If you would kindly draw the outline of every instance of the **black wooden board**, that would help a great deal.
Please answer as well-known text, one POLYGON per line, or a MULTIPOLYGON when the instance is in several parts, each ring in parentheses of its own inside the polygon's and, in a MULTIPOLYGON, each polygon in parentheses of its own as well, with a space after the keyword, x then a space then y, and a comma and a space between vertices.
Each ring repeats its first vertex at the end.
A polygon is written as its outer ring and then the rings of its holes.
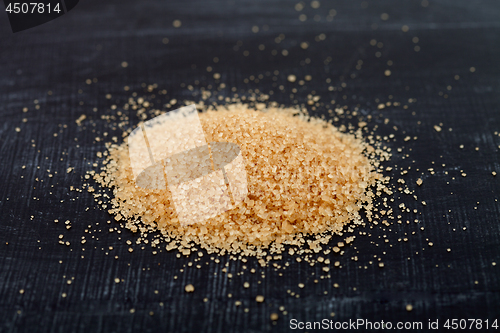
MULTIPOLYGON (((308 1, 299 13, 294 1, 144 1, 82 1, 69 13, 48 23, 13 35, 5 14, 0 16, 0 332, 242 332, 291 331, 290 320, 343 322, 359 319, 396 322, 423 322, 425 332, 429 321, 439 320, 441 331, 447 319, 500 319, 500 177, 491 174, 500 170, 500 119, 500 3, 494 1, 435 0, 423 1, 321 1, 318 9, 308 1), (98 208, 90 193, 69 191, 69 186, 81 187, 85 171, 91 169, 105 143, 93 140, 102 133, 121 134, 101 118, 114 105, 123 105, 133 92, 148 96, 147 85, 154 84, 168 93, 153 99, 158 107, 172 99, 200 99, 187 88, 213 87, 222 82, 227 85, 218 95, 232 97, 232 86, 241 94, 250 90, 273 91, 270 99, 284 105, 304 104, 313 90, 328 106, 331 99, 365 116, 371 114, 381 136, 395 133, 395 140, 387 143, 395 152, 391 165, 411 170, 401 177, 397 168, 392 173, 395 179, 404 178, 420 200, 403 195, 401 200, 412 210, 417 208, 421 214, 402 214, 403 224, 391 226, 391 231, 368 227, 356 230, 357 239, 341 256, 329 253, 331 278, 324 278, 323 265, 311 266, 286 255, 279 264, 290 263, 286 270, 260 267, 254 258, 247 261, 245 274, 237 275, 245 264, 222 256, 218 265, 206 254, 199 263, 164 250, 154 256, 150 247, 129 253, 126 240, 136 241, 129 231, 108 233, 110 214, 98 208), (230 280, 222 271, 226 262, 234 276, 230 280), (81 128, 74 121, 82 114, 88 115, 81 128), (196 292, 185 293, 184 286, 192 282, 196 292), (379 110, 379 103, 402 103, 379 110), (84 229, 101 230, 93 239, 84 229), (299 78, 294 84, 286 79, 291 73, 299 78), (72 245, 59 245, 60 234, 72 245), (375 256, 383 258, 384 268, 379 268, 375 256), (270 321, 270 313, 279 313, 277 322, 270 321), (258 294, 266 296, 262 304, 254 300, 258 294), (175 19, 182 21, 181 28, 172 27, 175 19), (71 220, 71 230, 65 229, 65 220, 71 220), (424 181, 420 188, 414 184, 419 177, 424 181), (303 41, 310 43, 307 49, 300 48, 303 41), (308 74, 312 80, 298 84, 308 74), (189 261, 203 268, 188 267, 189 261), (419 138, 404 142, 406 136, 419 138), (433 128, 441 123, 441 133, 433 128), (332 266, 340 260, 342 268, 332 266), (285 306, 286 316, 278 307, 285 306), (362 231, 372 236, 359 236, 362 231)), ((325 114, 326 106, 313 112, 325 114)))

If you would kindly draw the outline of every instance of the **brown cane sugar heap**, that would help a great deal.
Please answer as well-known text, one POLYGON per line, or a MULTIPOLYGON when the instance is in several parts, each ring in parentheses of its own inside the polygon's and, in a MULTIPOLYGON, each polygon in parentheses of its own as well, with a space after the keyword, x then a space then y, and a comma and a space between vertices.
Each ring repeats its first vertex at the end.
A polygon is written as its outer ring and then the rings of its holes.
MULTIPOLYGON (((344 227, 363 224, 362 211, 366 215, 365 220, 371 221, 377 209, 373 201, 384 193, 392 194, 386 185, 390 178, 382 176, 380 162, 389 158, 390 154, 383 149, 374 147, 365 142, 359 129, 356 133, 343 133, 327 121, 310 117, 296 108, 271 107, 258 111, 244 104, 238 103, 214 108, 199 115, 207 142, 231 142, 239 145, 245 160, 248 180, 248 197, 235 208, 217 216, 191 225, 183 226, 179 223, 168 190, 149 190, 136 186, 131 168, 126 141, 120 145, 112 145, 102 173, 93 177, 103 186, 113 188, 110 213, 127 228, 144 236, 159 231, 167 243, 167 251, 176 248, 185 253, 195 245, 212 252, 260 256, 266 248, 272 253, 282 253, 285 243, 320 252, 322 244, 327 244, 333 234, 342 234, 344 227)), ((158 237, 153 243, 160 244, 158 237)))

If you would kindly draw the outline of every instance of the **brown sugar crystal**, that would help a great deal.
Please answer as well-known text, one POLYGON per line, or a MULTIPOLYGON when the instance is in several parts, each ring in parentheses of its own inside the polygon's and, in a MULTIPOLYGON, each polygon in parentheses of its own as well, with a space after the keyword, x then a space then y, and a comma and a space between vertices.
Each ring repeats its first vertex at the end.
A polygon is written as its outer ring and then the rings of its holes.
POLYGON ((167 241, 167 251, 181 246, 184 250, 195 244, 209 252, 238 253, 245 255, 258 255, 261 249, 270 248, 275 252, 282 252, 284 244, 301 245, 305 234, 340 233, 347 223, 360 224, 371 220, 376 209, 374 200, 383 193, 392 194, 386 185, 390 178, 382 176, 380 162, 390 158, 390 154, 381 148, 372 146, 365 142, 359 129, 356 133, 344 133, 327 121, 310 117, 296 108, 269 107, 259 112, 245 104, 239 103, 217 107, 199 114, 207 142, 229 142, 238 144, 244 157, 248 183, 248 194, 241 204, 232 209, 212 218, 189 225, 180 224, 168 189, 146 189, 136 186, 130 164, 126 142, 110 146, 102 173, 95 173, 94 177, 102 186, 113 188, 113 196, 107 210, 121 220, 129 230, 143 234, 159 231, 167 241))

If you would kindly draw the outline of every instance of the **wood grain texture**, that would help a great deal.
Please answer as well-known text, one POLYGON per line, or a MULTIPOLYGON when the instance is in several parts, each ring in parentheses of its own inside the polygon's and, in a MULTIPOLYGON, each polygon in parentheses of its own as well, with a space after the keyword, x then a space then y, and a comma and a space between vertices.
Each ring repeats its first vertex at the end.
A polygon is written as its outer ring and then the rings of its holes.
MULTIPOLYGON (((500 137, 493 132, 500 131, 500 6, 497 1, 482 1, 480 5, 467 1, 437 0, 422 8, 421 1, 370 1, 365 9, 361 1, 322 1, 319 10, 307 4, 300 14, 289 1, 121 1, 83 1, 67 15, 37 28, 12 35, 5 15, 0 27, 0 332, 244 332, 289 331, 289 319, 312 321, 325 318, 340 321, 359 318, 397 322, 458 318, 500 319, 500 175, 493 178, 491 171, 500 172, 500 137), (184 86, 200 81, 194 90, 216 84, 213 73, 219 73, 226 86, 219 94, 232 97, 231 86, 242 92, 250 90, 273 91, 271 99, 286 105, 305 103, 312 90, 328 103, 331 99, 354 108, 362 115, 373 115, 380 135, 396 134, 396 141, 387 143, 395 152, 391 165, 412 170, 402 178, 414 188, 419 200, 402 196, 407 207, 421 211, 422 215, 402 214, 405 224, 390 226, 391 231, 368 227, 357 230, 371 235, 361 236, 340 256, 329 253, 331 278, 321 280, 323 265, 310 266, 286 255, 280 264, 289 263, 287 269, 261 268, 253 258, 245 264, 222 256, 218 265, 206 253, 199 262, 164 251, 154 255, 149 247, 135 246, 131 254, 125 241, 137 239, 126 231, 109 233, 111 216, 98 208, 90 194, 69 191, 69 186, 81 186, 84 173, 97 161, 96 152, 104 150, 104 142, 94 142, 95 136, 122 134, 102 117, 113 104, 122 105, 134 91, 147 96, 142 84, 154 84, 168 91, 167 95, 152 99, 158 108, 172 99, 200 99, 184 86), (302 86, 287 81, 288 74, 313 77, 302 86), (377 104, 391 100, 409 105, 408 109, 393 106, 378 111, 377 104), (74 122, 82 113, 88 115, 81 128, 74 122), (385 268, 368 263, 382 256, 385 268), (184 293, 185 284, 193 283, 195 293, 184 293), (275 324, 268 318, 273 311, 281 315, 275 324), (332 21, 326 20, 330 8, 338 12, 332 21), (183 21, 180 29, 172 28, 174 18, 183 21), (233 279, 221 272, 227 262, 233 279), (60 233, 71 246, 58 245, 60 233), (254 302, 258 294, 266 296, 264 304, 254 302), (369 44, 372 39, 384 43, 381 48, 369 44), (304 41, 310 42, 307 51, 298 46, 304 41), (259 82, 244 79, 263 74, 259 82), (274 40, 280 33, 286 36, 279 44, 274 40), (302 12, 309 18, 304 23, 298 20, 302 12), (443 130, 437 133, 433 127, 441 122, 443 130), (381 13, 389 13, 388 21, 380 20, 381 13), (421 188, 414 185, 417 178, 424 180, 421 188), (405 310, 406 303, 414 305, 411 313, 405 310), (342 269, 333 267, 334 261, 341 261, 342 269), (203 266, 199 269, 187 266, 189 262, 203 266), (405 33, 400 30, 405 23, 411 29, 405 33), (72 228, 66 231, 65 220, 70 220, 72 228), (98 82, 88 85, 84 81, 96 78, 98 82), (259 33, 251 32, 254 25, 261 27, 259 33), (391 120, 387 127, 382 123, 385 116, 391 120), (290 295, 287 290, 300 294, 300 299, 290 295), (323 32, 326 40, 314 41, 323 32), (404 142, 406 135, 419 139, 404 142), (85 228, 103 232, 84 233, 85 228), (286 317, 278 308, 285 305, 286 317), (79 243, 85 234, 87 243, 79 243), (242 288, 247 280, 251 288, 242 288)), ((130 111, 133 126, 139 119, 130 111)), ((397 180, 400 171, 392 171, 397 180)))

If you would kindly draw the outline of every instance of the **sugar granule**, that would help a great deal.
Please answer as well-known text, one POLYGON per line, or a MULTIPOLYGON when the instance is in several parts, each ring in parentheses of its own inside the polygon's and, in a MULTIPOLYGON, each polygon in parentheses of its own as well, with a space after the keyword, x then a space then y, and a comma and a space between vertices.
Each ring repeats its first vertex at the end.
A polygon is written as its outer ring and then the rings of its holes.
POLYGON ((258 255, 269 246, 271 252, 282 253, 285 244, 303 246, 306 234, 322 234, 314 240, 307 240, 308 247, 317 252, 335 233, 340 234, 346 224, 363 225, 362 210, 366 216, 366 220, 371 221, 377 209, 373 201, 383 193, 393 194, 386 186, 390 178, 381 175, 380 162, 390 158, 390 153, 365 142, 359 129, 355 134, 343 133, 327 121, 310 117, 296 108, 269 107, 259 112, 245 104, 238 103, 218 107, 200 114, 200 119, 208 142, 217 141, 237 143, 241 148, 248 178, 248 195, 242 204, 231 210, 197 224, 183 226, 179 222, 168 190, 146 190, 135 185, 126 143, 110 145, 103 172, 94 174, 94 178, 103 186, 113 188, 110 213, 132 231, 145 235, 152 232, 160 232, 167 242, 166 249, 186 250, 196 244, 210 253, 239 253, 243 255, 258 255))

